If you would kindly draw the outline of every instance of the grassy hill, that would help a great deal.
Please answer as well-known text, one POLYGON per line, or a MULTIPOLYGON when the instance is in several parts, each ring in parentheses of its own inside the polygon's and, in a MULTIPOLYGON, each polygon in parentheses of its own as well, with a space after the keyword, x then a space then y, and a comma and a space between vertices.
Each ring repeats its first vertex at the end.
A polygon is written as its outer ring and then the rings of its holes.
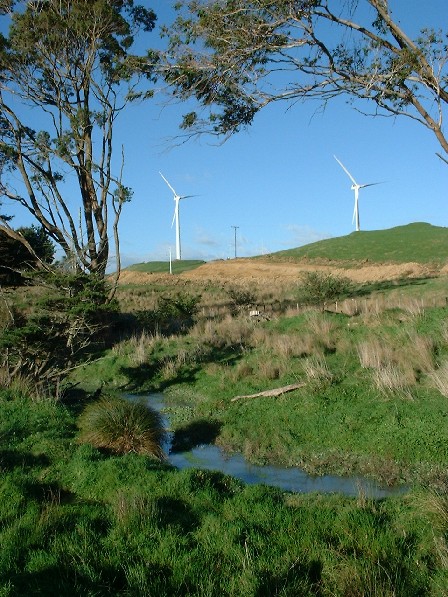
POLYGON ((268 256, 271 260, 286 261, 292 261, 304 259, 319 260, 336 260, 348 262, 358 261, 387 262, 405 263, 409 262, 426 263, 445 263, 448 259, 448 228, 435 226, 425 223, 414 223, 385 230, 354 232, 346 236, 327 239, 297 248, 273 253, 268 256))
MULTIPOLYGON (((125 269, 128 271, 132 271, 152 273, 169 273, 169 262, 163 261, 156 261, 152 262, 146 262, 132 265, 125 269)), ((203 260, 181 260, 181 261, 172 261, 172 270, 173 274, 177 274, 194 269, 205 263, 203 260)))

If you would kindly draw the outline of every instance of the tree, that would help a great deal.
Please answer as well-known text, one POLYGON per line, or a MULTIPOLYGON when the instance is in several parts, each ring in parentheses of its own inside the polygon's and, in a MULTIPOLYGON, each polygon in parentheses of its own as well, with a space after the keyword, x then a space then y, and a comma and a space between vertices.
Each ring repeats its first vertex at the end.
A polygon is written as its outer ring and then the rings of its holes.
POLYGON ((32 247, 33 253, 29 251, 24 243, 0 231, 0 283, 17 285, 23 282, 22 272, 32 269, 38 269, 39 264, 52 264, 55 251, 55 246, 43 228, 32 225, 29 227, 23 227, 16 230, 15 233, 22 236, 24 240, 32 247))
MULTIPOLYGON (((156 17, 153 11, 134 4, 133 0, 31 0, 17 3, 8 37, 0 36, 0 192, 2 196, 26 209, 54 242, 60 246, 75 272, 84 272, 104 276, 113 241, 117 258, 117 278, 120 270, 118 225, 123 206, 132 196, 132 190, 123 183, 124 151, 118 167, 113 160, 113 131, 117 116, 131 100, 151 96, 151 91, 140 92, 139 82, 143 79, 152 81, 156 54, 149 52, 142 56, 131 53, 134 36, 141 30, 148 32, 153 29, 156 17), (17 176, 22 183, 17 189, 17 176)), ((5 219, 0 216, 0 230, 23 243, 5 219)), ((1 2, 0 12, 5 12, 14 2, 1 2)))
POLYGON ((351 99, 369 100, 376 115, 406 116, 424 125, 435 135, 442 150, 439 156, 448 163, 448 141, 443 128, 443 114, 448 102, 448 50, 445 33, 428 28, 422 28, 417 38, 405 32, 387 0, 181 0, 177 8, 187 10, 178 17, 172 28, 164 31, 171 41, 164 66, 166 79, 183 99, 195 96, 206 110, 205 116, 192 111, 185 116, 182 126, 192 135, 207 130, 219 135, 229 135, 251 124, 256 113, 269 103, 281 100, 291 102, 311 98, 326 102, 337 95, 346 95, 351 99))

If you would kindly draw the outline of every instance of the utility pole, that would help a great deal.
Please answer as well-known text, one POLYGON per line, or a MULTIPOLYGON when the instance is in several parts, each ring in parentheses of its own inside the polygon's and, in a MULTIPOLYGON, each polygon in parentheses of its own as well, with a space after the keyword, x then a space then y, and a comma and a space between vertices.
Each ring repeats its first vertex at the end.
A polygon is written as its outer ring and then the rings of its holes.
POLYGON ((237 257, 237 228, 238 230, 239 226, 231 226, 234 230, 234 254, 235 260, 237 257))

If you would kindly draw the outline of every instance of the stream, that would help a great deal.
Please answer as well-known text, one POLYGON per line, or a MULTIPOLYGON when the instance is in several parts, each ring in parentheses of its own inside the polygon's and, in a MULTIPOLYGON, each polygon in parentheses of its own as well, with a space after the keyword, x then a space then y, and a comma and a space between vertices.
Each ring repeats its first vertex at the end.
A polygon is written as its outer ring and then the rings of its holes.
MULTIPOLYGON (((330 475, 316 476, 311 475, 298 468, 269 465, 255 465, 248 463, 242 454, 228 455, 215 445, 203 444, 183 452, 171 451, 173 433, 168 432, 166 441, 163 447, 168 457, 168 462, 179 469, 193 468, 220 471, 225 474, 230 475, 248 484, 262 484, 274 486, 290 491, 301 493, 319 492, 324 493, 339 493, 349 496, 357 496, 361 493, 370 498, 378 499, 405 493, 408 488, 401 486, 383 487, 371 480, 359 476, 343 477, 330 475)), ((146 398, 147 404, 161 414, 165 428, 169 429, 170 425, 168 416, 164 412, 166 405, 162 394, 151 394, 146 398)))

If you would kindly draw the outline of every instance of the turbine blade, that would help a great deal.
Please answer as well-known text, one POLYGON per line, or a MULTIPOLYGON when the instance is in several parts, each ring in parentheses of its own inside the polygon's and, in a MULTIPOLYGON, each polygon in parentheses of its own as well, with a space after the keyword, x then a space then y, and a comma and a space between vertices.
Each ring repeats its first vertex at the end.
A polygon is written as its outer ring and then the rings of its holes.
POLYGON ((379 184, 383 184, 383 182, 378 182, 374 183, 371 183, 360 185, 360 188, 362 188, 370 186, 374 186, 379 184))
POLYGON ((357 183, 353 177, 347 169, 338 158, 334 155, 335 160, 337 161, 349 177, 353 183, 353 184, 357 185, 357 183))
POLYGON ((173 187, 172 187, 168 181, 159 170, 159 173, 168 186, 174 194, 176 197, 177 195, 177 194, 173 187))
POLYGON ((199 195, 185 195, 183 196, 179 196, 179 199, 183 199, 188 198, 196 197, 199 195))
POLYGON ((176 210, 175 208, 173 215, 173 217, 171 227, 173 227, 176 217, 176 210))

